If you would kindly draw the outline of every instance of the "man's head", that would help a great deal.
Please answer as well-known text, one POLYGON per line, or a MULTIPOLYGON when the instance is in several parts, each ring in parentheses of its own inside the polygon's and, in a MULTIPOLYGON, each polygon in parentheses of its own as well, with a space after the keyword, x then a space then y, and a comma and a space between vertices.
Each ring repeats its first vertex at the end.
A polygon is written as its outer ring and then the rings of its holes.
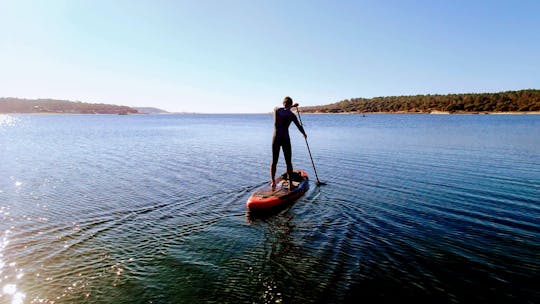
POLYGON ((283 99, 283 103, 284 107, 288 108, 292 107, 293 101, 291 97, 287 96, 283 99))

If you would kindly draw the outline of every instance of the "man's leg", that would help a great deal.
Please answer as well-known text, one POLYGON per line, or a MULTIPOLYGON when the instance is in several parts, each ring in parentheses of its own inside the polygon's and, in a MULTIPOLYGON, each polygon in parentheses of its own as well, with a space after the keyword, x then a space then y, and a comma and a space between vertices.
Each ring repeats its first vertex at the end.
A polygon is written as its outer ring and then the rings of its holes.
POLYGON ((292 155, 292 150, 291 146, 290 141, 286 143, 283 143, 282 148, 283 146, 283 151, 287 168, 287 172, 289 183, 289 188, 293 187, 292 173, 293 175, 292 155))
POLYGON ((280 146, 279 143, 275 142, 273 142, 272 145, 272 162, 270 170, 271 176, 271 183, 272 187, 275 187, 275 178, 277 163, 278 163, 280 146))

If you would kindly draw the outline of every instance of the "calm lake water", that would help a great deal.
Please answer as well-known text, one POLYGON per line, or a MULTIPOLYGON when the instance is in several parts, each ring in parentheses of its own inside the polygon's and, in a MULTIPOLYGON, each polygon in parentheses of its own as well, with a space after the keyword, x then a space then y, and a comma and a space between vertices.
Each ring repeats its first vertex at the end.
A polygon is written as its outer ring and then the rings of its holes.
MULTIPOLYGON (((540 268, 540 115, 321 115, 302 115, 319 177, 329 185, 317 187, 304 140, 291 125, 294 167, 306 169, 312 178, 311 189, 293 205, 267 216, 250 216, 244 206, 249 194, 269 180, 270 144, 273 127, 271 115, 0 115, 0 303, 324 303, 429 301, 435 303, 540 302, 538 283, 540 268)), ((285 171, 282 157, 277 171, 285 171)))

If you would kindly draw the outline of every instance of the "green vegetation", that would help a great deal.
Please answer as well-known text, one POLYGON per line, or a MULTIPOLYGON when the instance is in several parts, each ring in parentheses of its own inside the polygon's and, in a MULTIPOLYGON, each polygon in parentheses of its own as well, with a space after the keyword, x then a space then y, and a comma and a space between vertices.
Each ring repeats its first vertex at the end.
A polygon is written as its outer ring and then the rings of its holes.
POLYGON ((78 114, 134 114, 139 113, 137 110, 126 106, 122 106, 105 104, 98 104, 79 102, 75 102, 63 100, 47 99, 41 99, 33 100, 14 98, 0 98, 0 113, 55 113, 78 114))
POLYGON ((510 91, 495 93, 462 94, 434 95, 399 96, 389 97, 378 97, 369 99, 363 98, 354 98, 327 105, 307 107, 302 108, 303 112, 320 113, 342 113, 357 112, 361 113, 376 112, 399 113, 429 113, 435 111, 440 111, 452 113, 470 113, 493 112, 519 112, 540 111, 540 90, 528 89, 530 90, 510 91))

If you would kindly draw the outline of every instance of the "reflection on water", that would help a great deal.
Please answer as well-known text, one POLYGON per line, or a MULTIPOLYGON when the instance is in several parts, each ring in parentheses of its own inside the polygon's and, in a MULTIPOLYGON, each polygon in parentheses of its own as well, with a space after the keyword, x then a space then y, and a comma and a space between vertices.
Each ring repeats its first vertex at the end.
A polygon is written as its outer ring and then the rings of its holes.
POLYGON ((15 126, 19 121, 20 120, 16 117, 12 115, 0 114, 0 128, 6 126, 6 127, 11 126, 15 126))
MULTIPOLYGON (((423 301, 437 303, 498 301, 520 303, 539 302, 535 279, 540 269, 539 191, 540 187, 540 117, 389 115, 361 117, 356 115, 309 115, 303 116, 320 178, 329 185, 312 188, 295 203, 267 215, 246 214, 245 202, 254 189, 268 182, 272 120, 271 115, 178 115, 156 116, 0 115, 0 303, 7 303, 331 303, 423 301)), ((309 170, 312 166, 302 137, 292 133, 295 167, 309 170)), ((279 171, 286 169, 281 159, 279 171)))
MULTIPOLYGON (((22 304, 26 295, 23 292, 18 290, 16 282, 17 284, 24 275, 23 270, 16 267, 17 266, 16 262, 5 262, 5 251, 9 243, 9 235, 11 234, 11 230, 5 230, 0 241, 0 286, 2 286, 0 294, 0 301, 5 301, 5 303, 18 304, 22 304)), ((5 211, 6 208, 0 206, 0 218, 5 219, 9 212, 5 211)))

